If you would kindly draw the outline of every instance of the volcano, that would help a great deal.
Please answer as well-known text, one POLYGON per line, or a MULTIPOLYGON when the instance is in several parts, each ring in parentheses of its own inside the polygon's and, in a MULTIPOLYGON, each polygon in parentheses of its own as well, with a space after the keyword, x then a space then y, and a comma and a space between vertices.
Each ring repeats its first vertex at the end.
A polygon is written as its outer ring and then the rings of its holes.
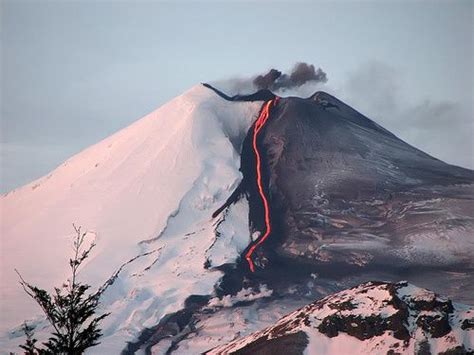
POLYGON ((0 302, 2 317, 2 344, 13 352, 21 341, 20 323, 29 318, 40 336, 49 329, 33 303, 22 293, 13 269, 17 268, 30 282, 49 289, 65 280, 73 222, 88 230, 88 238, 97 245, 94 255, 79 276, 95 287, 109 279, 110 285, 102 296, 101 311, 112 313, 103 323, 104 337, 92 353, 176 352, 185 354, 207 351, 274 324, 281 317, 317 299, 370 280, 398 281, 404 279, 464 303, 474 304, 473 254, 474 250, 473 171, 449 165, 413 147, 328 93, 318 92, 308 98, 280 97, 265 89, 250 95, 229 96, 210 85, 197 85, 144 118, 73 157, 46 176, 2 196, 2 292, 0 302))

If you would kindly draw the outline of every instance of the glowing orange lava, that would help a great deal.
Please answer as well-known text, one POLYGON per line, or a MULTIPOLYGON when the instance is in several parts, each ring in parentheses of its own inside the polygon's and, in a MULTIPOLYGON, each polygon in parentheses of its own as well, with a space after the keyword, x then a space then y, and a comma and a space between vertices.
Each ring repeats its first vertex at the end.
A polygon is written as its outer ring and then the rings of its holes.
POLYGON ((254 126, 253 137, 253 148, 256 159, 256 164, 257 186, 264 206, 265 224, 265 232, 250 248, 246 254, 246 259, 252 272, 256 270, 252 259, 252 255, 256 248, 266 240, 271 233, 270 210, 268 201, 264 191, 262 183, 261 160, 257 145, 257 138, 258 134, 268 120, 270 113, 271 106, 276 106, 279 100, 279 96, 265 103, 259 116, 254 126))

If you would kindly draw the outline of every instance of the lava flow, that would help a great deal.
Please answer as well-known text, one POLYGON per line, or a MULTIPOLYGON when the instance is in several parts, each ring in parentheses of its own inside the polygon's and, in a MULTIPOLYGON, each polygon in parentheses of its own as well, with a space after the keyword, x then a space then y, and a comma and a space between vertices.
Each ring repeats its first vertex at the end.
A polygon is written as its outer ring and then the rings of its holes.
POLYGON ((252 259, 252 255, 256 248, 260 245, 267 239, 271 232, 270 210, 268 201, 263 188, 261 166, 261 159, 257 144, 257 138, 258 134, 264 126, 270 115, 270 109, 278 103, 280 97, 275 97, 275 98, 266 102, 254 126, 253 135, 253 148, 256 159, 256 170, 258 190, 264 206, 265 226, 265 232, 249 249, 245 256, 251 271, 255 272, 255 267, 252 259))

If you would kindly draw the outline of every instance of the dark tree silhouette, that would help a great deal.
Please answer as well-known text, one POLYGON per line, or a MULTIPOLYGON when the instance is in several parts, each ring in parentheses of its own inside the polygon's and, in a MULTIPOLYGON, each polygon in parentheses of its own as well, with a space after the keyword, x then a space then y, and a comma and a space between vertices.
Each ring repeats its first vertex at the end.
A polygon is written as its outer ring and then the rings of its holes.
POLYGON ((69 261, 72 276, 60 287, 55 287, 51 294, 44 290, 25 281, 19 272, 15 270, 19 276, 21 285, 27 294, 36 301, 43 311, 48 321, 54 329, 48 341, 43 343, 44 348, 40 349, 35 346, 36 341, 33 337, 32 329, 28 329, 26 344, 22 348, 27 351, 31 351, 41 354, 65 354, 72 355, 81 354, 88 348, 99 344, 98 340, 102 334, 99 324, 109 313, 96 316, 96 310, 99 304, 99 299, 105 287, 101 287, 96 293, 89 293, 90 286, 77 281, 77 274, 79 268, 96 244, 92 242, 88 247, 84 247, 84 242, 87 232, 82 232, 80 227, 73 226, 76 233, 73 245, 74 256, 69 261))
POLYGON ((26 338, 25 344, 19 346, 24 350, 24 355, 34 355, 38 353, 39 352, 37 347, 36 346, 37 339, 34 338, 34 327, 29 326, 25 321, 22 327, 22 329, 25 334, 26 338))

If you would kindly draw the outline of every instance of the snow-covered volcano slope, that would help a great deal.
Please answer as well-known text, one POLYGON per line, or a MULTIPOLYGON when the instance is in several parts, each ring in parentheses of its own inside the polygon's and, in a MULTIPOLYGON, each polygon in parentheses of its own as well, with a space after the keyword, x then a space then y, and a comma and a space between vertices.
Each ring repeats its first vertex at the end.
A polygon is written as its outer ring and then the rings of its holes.
POLYGON ((207 354, 212 355, 237 354, 268 354, 273 353, 296 354, 433 354, 470 354, 474 349, 474 308, 458 304, 453 304, 450 300, 441 298, 430 291, 416 287, 405 282, 394 283, 378 282, 369 282, 350 289, 345 290, 310 304, 282 318, 272 326, 210 350, 207 354))
MULTIPOLYGON (((24 293, 14 272, 16 267, 28 281, 47 289, 60 284, 68 275, 67 261, 71 253, 72 222, 90 231, 89 236, 98 244, 80 276, 84 282, 100 285, 128 260, 135 260, 125 265, 119 277, 103 296, 103 308, 113 313, 104 321, 104 338, 98 352, 121 350, 144 327, 156 324, 163 315, 180 309, 186 297, 192 294, 209 295, 222 272, 204 268, 205 261, 210 258, 213 266, 233 261, 249 242, 248 221, 248 207, 245 200, 235 205, 227 216, 227 224, 211 220, 211 212, 222 204, 241 179, 239 170, 241 145, 247 131, 258 114, 262 102, 227 102, 205 87, 198 85, 130 126, 71 158, 47 176, 1 197, 2 226, 1 287, 1 329, 5 331, 40 313, 39 308, 24 293), (226 233, 216 233, 216 228, 224 228, 226 233)), ((1 339, 3 349, 18 350, 17 346, 23 340, 5 332, 1 339)))

